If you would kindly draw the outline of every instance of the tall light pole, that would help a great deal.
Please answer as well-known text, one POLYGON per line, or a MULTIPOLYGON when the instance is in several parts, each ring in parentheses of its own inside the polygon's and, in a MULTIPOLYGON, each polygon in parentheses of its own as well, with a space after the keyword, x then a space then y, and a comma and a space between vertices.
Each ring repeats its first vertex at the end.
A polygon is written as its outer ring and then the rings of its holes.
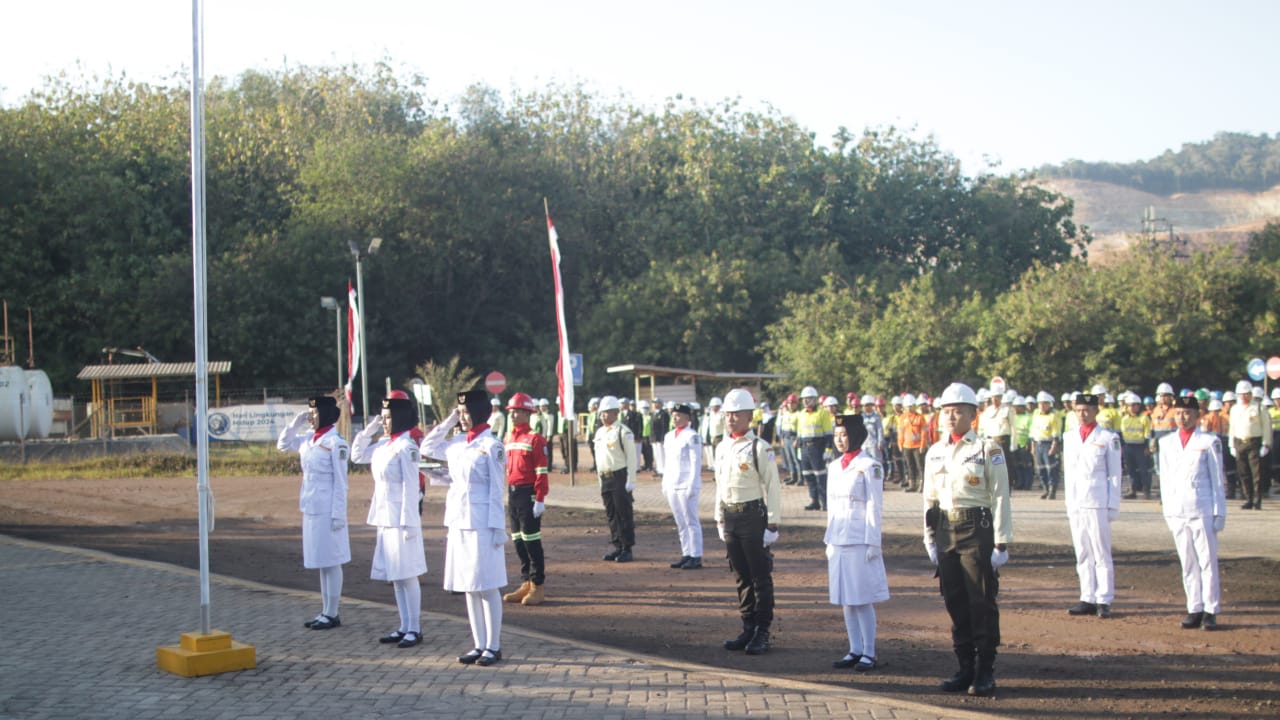
POLYGON ((344 384, 342 370, 342 344, 341 321, 341 308, 335 297, 329 296, 324 296, 320 298, 321 307, 325 309, 330 309, 335 311, 336 330, 336 353, 338 377, 338 388, 342 388, 344 384))
POLYGON ((359 310, 357 318, 359 325, 360 359, 360 368, 362 395, 362 416, 368 423, 368 386, 367 379, 369 364, 369 359, 366 350, 366 326, 365 318, 368 312, 363 291, 362 270, 362 262, 364 258, 374 255, 380 247, 382 240, 379 236, 371 239, 367 251, 362 250, 359 244, 353 240, 349 240, 349 248, 356 261, 357 283, 357 303, 359 310))

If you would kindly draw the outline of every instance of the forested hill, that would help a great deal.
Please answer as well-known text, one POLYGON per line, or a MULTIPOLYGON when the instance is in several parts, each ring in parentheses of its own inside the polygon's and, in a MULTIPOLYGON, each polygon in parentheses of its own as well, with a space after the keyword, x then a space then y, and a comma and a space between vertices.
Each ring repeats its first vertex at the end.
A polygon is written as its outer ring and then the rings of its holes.
POLYGON ((1264 191, 1280 183, 1280 135, 1220 132, 1210 141, 1184 144, 1179 151, 1167 150, 1157 158, 1130 163, 1090 162, 1072 160, 1060 165, 1045 165, 1035 171, 1039 177, 1106 182, 1157 195, 1168 195, 1216 190, 1264 191))

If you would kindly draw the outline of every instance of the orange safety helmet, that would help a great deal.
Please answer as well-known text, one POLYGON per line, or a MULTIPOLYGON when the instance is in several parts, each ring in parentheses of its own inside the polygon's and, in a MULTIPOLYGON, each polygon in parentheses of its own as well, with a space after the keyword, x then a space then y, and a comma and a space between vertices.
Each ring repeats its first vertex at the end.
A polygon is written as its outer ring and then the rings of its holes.
POLYGON ((509 399, 506 410, 524 410, 537 413, 537 405, 530 395, 520 392, 516 392, 509 399))

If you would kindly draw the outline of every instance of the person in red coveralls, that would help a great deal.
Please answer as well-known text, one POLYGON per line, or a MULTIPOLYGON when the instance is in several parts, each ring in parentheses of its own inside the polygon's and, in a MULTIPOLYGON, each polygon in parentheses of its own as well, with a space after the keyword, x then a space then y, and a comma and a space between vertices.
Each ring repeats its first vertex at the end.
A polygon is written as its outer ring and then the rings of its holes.
POLYGON ((508 402, 511 430, 505 445, 507 457, 506 467, 507 503, 512 539, 521 564, 521 585, 514 591, 503 596, 504 602, 538 606, 544 599, 545 568, 540 526, 540 519, 545 509, 544 501, 549 489, 547 473, 549 462, 546 437, 531 430, 529 417, 538 410, 532 398, 518 391, 512 395, 508 402))

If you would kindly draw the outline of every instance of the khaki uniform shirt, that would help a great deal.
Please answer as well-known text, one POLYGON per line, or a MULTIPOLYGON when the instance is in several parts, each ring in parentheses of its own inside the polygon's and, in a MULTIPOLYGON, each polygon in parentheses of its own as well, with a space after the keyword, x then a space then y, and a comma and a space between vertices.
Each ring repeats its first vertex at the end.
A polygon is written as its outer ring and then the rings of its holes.
POLYGON ((714 468, 716 485, 715 519, 718 524, 724 519, 721 503, 735 504, 763 498, 767 509, 767 524, 772 526, 779 522, 781 505, 780 492, 780 482, 773 448, 750 431, 739 438, 727 436, 716 447, 714 468))
MULTIPOLYGON (((1010 492, 1006 459, 997 442, 990 439, 981 439, 971 430, 958 442, 953 444, 950 437, 931 446, 926 456, 924 485, 922 491, 926 511, 935 501, 943 512, 967 508, 982 507, 991 509, 994 526, 994 539, 996 544, 1007 544, 1013 541, 1010 492)), ((926 528, 926 542, 931 539, 926 528)))
POLYGON ((1253 438, 1261 438, 1263 445, 1272 446, 1272 427, 1269 414, 1262 409, 1260 402, 1238 403, 1230 410, 1229 436, 1233 439, 1247 440, 1253 438))
POLYGON ((594 438, 595 457, 598 473, 609 473, 625 469, 627 474, 626 483, 628 487, 636 485, 638 467, 634 433, 619 421, 615 421, 611 426, 601 425, 596 431, 594 438))

